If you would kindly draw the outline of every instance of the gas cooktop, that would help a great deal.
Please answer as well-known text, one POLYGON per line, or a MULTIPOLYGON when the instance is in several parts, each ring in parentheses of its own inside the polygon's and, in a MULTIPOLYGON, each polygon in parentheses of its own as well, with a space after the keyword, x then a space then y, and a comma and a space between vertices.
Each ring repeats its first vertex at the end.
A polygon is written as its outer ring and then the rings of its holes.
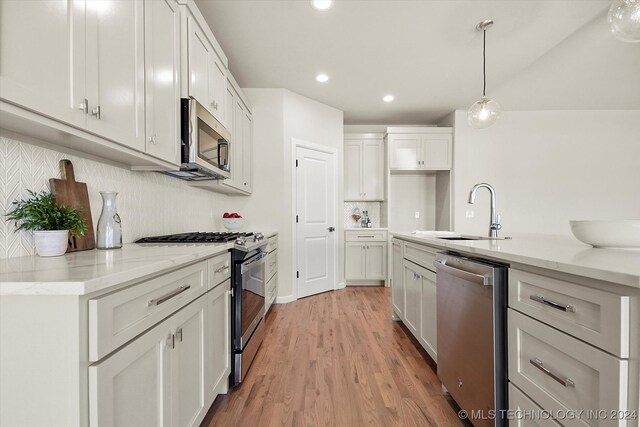
POLYGON ((159 236, 147 237, 139 239, 134 243, 223 243, 237 240, 239 238, 244 238, 255 235, 251 232, 191 232, 185 233, 159 236))

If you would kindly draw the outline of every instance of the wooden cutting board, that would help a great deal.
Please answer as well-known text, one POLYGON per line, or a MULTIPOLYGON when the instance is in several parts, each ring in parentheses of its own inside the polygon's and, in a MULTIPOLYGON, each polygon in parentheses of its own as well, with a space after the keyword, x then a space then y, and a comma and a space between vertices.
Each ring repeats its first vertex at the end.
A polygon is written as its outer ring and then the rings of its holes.
POLYGON ((80 209, 87 223, 87 230, 85 236, 70 236, 67 252, 80 251, 92 249, 96 248, 96 244, 93 227, 87 187, 86 183, 76 182, 73 166, 70 160, 62 159, 60 163, 62 179, 51 178, 49 181, 52 194, 56 197, 57 204, 80 209))

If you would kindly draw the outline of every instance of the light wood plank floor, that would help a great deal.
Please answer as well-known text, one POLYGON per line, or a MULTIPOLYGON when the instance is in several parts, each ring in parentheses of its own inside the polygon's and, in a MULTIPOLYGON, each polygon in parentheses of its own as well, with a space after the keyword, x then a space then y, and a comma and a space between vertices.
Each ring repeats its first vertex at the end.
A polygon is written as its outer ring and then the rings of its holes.
POLYGON ((266 337, 244 382, 227 395, 217 398, 201 426, 252 426, 454 426, 469 425, 458 420, 454 403, 442 393, 434 363, 405 328, 391 319, 390 296, 388 287, 353 287, 305 298, 288 304, 273 306, 266 320, 266 337))

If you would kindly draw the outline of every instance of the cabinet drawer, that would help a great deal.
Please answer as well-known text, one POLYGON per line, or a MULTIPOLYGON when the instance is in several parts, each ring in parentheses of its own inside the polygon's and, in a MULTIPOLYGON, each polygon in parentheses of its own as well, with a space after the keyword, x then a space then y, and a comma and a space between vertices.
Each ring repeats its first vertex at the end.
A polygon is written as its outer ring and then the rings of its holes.
POLYGON ((430 247, 412 243, 408 242, 405 242, 404 247, 404 258, 409 260, 419 265, 432 271, 435 271, 434 263, 436 259, 437 249, 430 247))
POLYGON ((208 260, 208 268, 209 272, 208 289, 212 289, 222 282, 230 278, 231 273, 230 264, 230 255, 229 251, 224 253, 216 256, 208 260))
POLYGON ((207 291, 207 262, 203 261, 191 266, 183 268, 165 275, 98 298, 89 300, 89 358, 92 362, 98 360, 182 307, 207 291))
POLYGON ((278 245, 278 241, 277 236, 273 236, 268 239, 268 241, 266 249, 267 252, 272 252, 277 249, 278 245))
POLYGON ((276 272, 277 270, 277 251, 276 251, 269 253, 266 258, 265 272, 266 276, 266 280, 269 281, 276 272))
MULTIPOLYGON (((553 411, 587 411, 596 409, 610 411, 615 410, 626 411, 627 407, 628 362, 617 358, 513 310, 508 309, 509 346, 509 380, 546 410, 553 411)), ((563 420, 563 424, 570 426, 595 426, 626 425, 612 419, 590 419, 586 417, 578 420, 563 420)))
POLYGON ((562 425, 550 419, 543 418, 542 409, 511 383, 509 385, 509 409, 512 417, 509 421, 509 427, 558 427, 562 425))
POLYGON ((276 274, 267 282, 266 289, 266 298, 267 300, 271 300, 276 295, 277 291, 277 274, 276 274))
POLYGON ((353 242, 356 241, 387 241, 387 230, 370 230, 368 231, 364 230, 362 231, 347 231, 345 240, 353 242))
POLYGON ((551 278, 511 268, 509 275, 509 306, 567 333, 623 358, 629 358, 629 297, 615 294, 564 281, 551 278))

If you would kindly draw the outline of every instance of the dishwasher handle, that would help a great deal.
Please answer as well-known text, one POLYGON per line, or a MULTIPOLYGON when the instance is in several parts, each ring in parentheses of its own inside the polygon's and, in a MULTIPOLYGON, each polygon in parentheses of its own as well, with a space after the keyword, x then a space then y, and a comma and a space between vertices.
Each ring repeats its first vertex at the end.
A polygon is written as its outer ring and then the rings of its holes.
POLYGON ((493 282, 492 277, 484 275, 477 274, 469 272, 456 268, 450 266, 446 264, 444 260, 437 260, 433 263, 437 270, 441 270, 446 273, 450 274, 462 279, 478 284, 485 286, 492 286, 493 282))

